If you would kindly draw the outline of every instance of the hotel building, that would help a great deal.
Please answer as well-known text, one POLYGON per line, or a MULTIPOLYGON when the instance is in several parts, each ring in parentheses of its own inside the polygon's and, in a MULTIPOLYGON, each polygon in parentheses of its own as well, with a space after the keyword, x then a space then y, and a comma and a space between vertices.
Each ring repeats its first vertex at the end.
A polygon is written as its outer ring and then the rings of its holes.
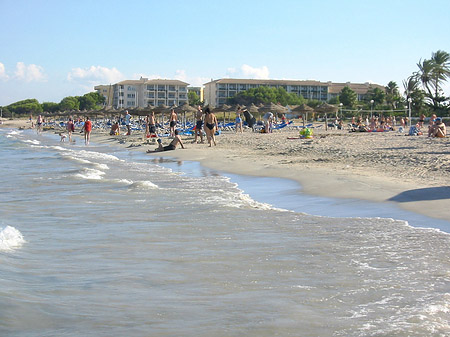
POLYGON ((209 104, 214 107, 220 106, 226 103, 228 98, 232 97, 238 93, 253 88, 257 88, 262 86, 278 88, 283 88, 289 93, 294 93, 299 96, 301 95, 306 99, 313 99, 325 102, 339 95, 342 89, 346 86, 350 87, 357 95, 357 100, 363 100, 367 94, 368 90, 375 87, 385 90, 381 85, 365 83, 361 84, 355 83, 338 83, 314 81, 282 80, 269 80, 247 79, 230 79, 228 78, 215 80, 204 84, 204 96, 205 104, 209 104))
POLYGON ((106 98, 106 105, 117 109, 124 108, 142 108, 150 106, 159 106, 163 105, 170 106, 174 105, 178 106, 188 102, 188 83, 177 80, 156 79, 152 80, 143 77, 139 80, 127 80, 111 85, 103 85, 95 86, 95 90, 101 94, 106 98))

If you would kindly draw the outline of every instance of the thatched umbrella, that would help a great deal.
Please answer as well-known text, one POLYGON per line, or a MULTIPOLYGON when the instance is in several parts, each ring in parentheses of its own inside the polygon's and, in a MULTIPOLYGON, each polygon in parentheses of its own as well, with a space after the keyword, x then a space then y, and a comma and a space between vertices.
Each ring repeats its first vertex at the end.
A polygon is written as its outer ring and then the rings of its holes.
POLYGON ((315 111, 323 113, 335 113, 339 110, 338 107, 335 106, 327 103, 323 103, 314 109, 315 111))
POLYGON ((181 106, 179 106, 174 110, 178 113, 182 113, 183 115, 183 120, 184 128, 186 128, 186 121, 187 123, 186 115, 187 111, 189 113, 194 113, 198 110, 187 103, 185 103, 181 106))
POLYGON ((313 111, 314 109, 309 106, 305 104, 301 104, 303 105, 298 106, 291 111, 296 112, 297 112, 302 114, 303 118, 302 117, 303 123, 304 126, 306 121, 307 121, 308 113, 313 111))
POLYGON ((255 105, 252 103, 248 108, 247 106, 247 110, 252 114, 255 114, 259 112, 259 108, 255 105))
POLYGON ((325 128, 327 131, 328 127, 328 120, 327 115, 328 113, 333 114, 337 113, 339 109, 335 106, 331 105, 327 103, 324 103, 315 108, 316 112, 317 111, 325 114, 325 128))
POLYGON ((279 113, 285 113, 287 112, 287 108, 279 104, 276 104, 272 102, 271 103, 264 105, 261 109, 266 112, 279 113))

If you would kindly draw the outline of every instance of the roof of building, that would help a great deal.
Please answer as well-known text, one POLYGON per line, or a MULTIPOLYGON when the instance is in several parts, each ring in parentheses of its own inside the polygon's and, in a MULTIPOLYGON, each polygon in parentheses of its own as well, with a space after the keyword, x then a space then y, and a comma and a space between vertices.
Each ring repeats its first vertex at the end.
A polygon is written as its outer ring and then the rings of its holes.
POLYGON ((313 85, 315 86, 322 85, 326 86, 328 84, 326 82, 322 82, 314 80, 284 80, 262 79, 239 79, 225 78, 223 79, 214 80, 204 84, 205 85, 214 83, 233 84, 249 84, 272 85, 313 85))
POLYGON ((190 85, 187 83, 179 80, 161 79, 152 79, 150 80, 146 78, 142 78, 138 80, 126 80, 116 83, 119 85, 137 85, 146 84, 167 85, 172 85, 185 86, 190 85))
POLYGON ((372 83, 353 83, 347 82, 349 83, 331 83, 328 88, 328 92, 331 94, 339 94, 342 90, 343 88, 347 86, 356 93, 359 94, 366 94, 369 89, 372 88, 378 88, 382 90, 385 90, 384 86, 372 83))
POLYGON ((324 82, 313 80, 281 80, 259 79, 238 79, 226 78, 211 81, 203 85, 218 84, 248 84, 271 85, 281 85, 320 86, 324 86, 328 87, 328 92, 332 94, 339 94, 345 86, 349 86, 355 93, 360 94, 366 94, 370 88, 379 88, 384 90, 384 86, 378 84, 370 83, 350 83, 352 82, 342 83, 324 82))

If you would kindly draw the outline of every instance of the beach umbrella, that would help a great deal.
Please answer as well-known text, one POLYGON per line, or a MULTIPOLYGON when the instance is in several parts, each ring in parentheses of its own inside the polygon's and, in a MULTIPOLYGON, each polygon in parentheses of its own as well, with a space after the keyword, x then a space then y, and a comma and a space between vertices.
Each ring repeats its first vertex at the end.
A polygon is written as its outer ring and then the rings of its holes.
POLYGON ((259 108, 254 104, 252 103, 248 108, 247 106, 247 110, 252 114, 255 114, 259 112, 259 108))
POLYGON ((292 109, 293 112, 306 113, 313 111, 314 109, 309 106, 305 104, 302 104, 292 109))
POLYGON ((307 122, 308 113, 313 111, 314 109, 309 106, 305 104, 301 104, 303 105, 298 106, 292 110, 293 112, 302 114, 303 125, 305 125, 306 120, 307 122))
POLYGON ((338 107, 335 106, 327 103, 323 103, 314 109, 315 111, 323 113, 335 113, 338 111, 338 107))

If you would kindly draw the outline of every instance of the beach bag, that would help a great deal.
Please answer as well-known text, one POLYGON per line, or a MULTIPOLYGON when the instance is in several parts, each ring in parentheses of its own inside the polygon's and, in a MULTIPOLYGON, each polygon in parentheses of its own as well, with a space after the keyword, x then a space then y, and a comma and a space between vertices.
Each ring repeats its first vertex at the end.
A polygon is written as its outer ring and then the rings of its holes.
POLYGON ((303 128, 300 132, 300 137, 303 138, 309 139, 312 138, 313 133, 311 129, 307 128, 303 128))

